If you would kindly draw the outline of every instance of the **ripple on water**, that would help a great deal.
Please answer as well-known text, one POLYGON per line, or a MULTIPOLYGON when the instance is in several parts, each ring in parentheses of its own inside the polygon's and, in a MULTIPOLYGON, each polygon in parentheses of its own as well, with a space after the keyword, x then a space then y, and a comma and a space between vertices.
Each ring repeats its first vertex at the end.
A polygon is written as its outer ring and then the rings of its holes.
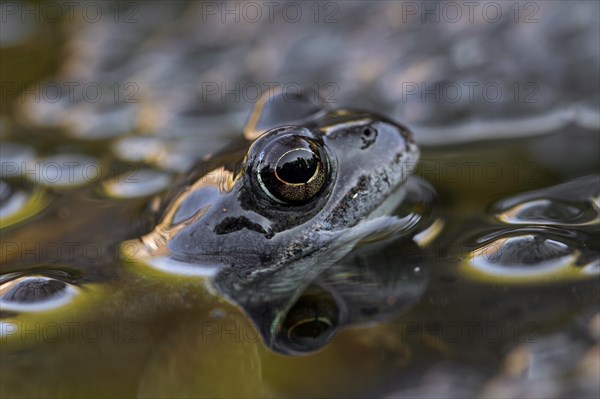
POLYGON ((462 265, 463 271, 471 277, 476 279, 502 283, 530 283, 556 281, 564 279, 585 279, 598 274, 598 267, 599 257, 597 249, 588 247, 585 243, 591 239, 578 232, 557 233, 549 229, 537 228, 508 231, 492 234, 478 240, 479 244, 469 254, 468 258, 462 265))
POLYGON ((0 306, 3 311, 24 312, 37 312, 44 311, 60 307, 65 305, 71 301, 73 297, 79 293, 79 289, 75 286, 61 279, 41 274, 31 274, 27 275, 17 274, 3 276, 4 280, 0 286, 0 306))

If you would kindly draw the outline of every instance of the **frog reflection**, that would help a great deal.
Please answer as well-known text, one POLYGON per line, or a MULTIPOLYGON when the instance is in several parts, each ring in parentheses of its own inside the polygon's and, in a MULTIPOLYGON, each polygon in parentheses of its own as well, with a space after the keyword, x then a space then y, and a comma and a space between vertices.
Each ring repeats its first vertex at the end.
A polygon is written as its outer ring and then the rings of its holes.
POLYGON ((370 325, 397 317, 418 301, 427 285, 428 273, 422 250, 410 239, 400 238, 375 246, 369 245, 355 251, 327 269, 307 286, 303 278, 293 282, 283 273, 276 272, 270 276, 247 285, 231 284, 230 279, 236 279, 231 274, 223 273, 216 278, 215 286, 245 311, 260 333, 266 345, 277 352, 289 355, 300 355, 314 352, 324 347, 340 328, 370 325))

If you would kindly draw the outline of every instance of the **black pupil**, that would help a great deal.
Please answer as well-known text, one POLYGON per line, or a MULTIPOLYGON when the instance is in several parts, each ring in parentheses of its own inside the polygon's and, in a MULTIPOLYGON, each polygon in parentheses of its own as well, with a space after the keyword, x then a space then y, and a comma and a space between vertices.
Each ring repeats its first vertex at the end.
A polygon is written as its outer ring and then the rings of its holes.
POLYGON ((304 322, 292 327, 291 331, 289 333, 289 338, 294 344, 301 345, 309 345, 323 338, 329 338, 332 328, 330 324, 317 320, 311 320, 313 321, 304 322))
POLYGON ((319 160, 313 152, 305 149, 297 149, 288 152, 281 157, 278 162, 276 168, 276 173, 279 178, 280 179, 287 183, 296 184, 306 183, 315 173, 318 166, 319 160))

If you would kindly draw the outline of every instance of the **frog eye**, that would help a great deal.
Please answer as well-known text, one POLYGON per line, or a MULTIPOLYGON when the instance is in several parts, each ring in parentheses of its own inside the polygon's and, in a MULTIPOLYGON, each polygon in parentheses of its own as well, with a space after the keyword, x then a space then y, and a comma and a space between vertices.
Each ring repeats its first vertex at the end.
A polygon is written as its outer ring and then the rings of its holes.
POLYGON ((271 199, 279 203, 288 204, 299 204, 308 202, 323 190, 328 177, 328 162, 322 145, 308 137, 292 134, 276 137, 264 147, 258 158, 257 172, 256 177, 263 192, 271 199))

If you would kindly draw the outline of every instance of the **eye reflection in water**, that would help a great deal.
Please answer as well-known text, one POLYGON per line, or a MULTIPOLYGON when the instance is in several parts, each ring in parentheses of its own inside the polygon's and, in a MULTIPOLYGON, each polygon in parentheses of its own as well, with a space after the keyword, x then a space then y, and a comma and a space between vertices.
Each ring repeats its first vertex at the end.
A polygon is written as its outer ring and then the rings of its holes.
POLYGON ((266 345, 274 351, 289 355, 299 355, 311 353, 324 348, 340 328, 368 325, 397 317, 417 302, 427 286, 428 276, 424 253, 410 238, 394 238, 357 249, 323 272, 314 281, 304 273, 291 278, 289 269, 281 270, 252 283, 245 283, 234 274, 220 272, 215 279, 215 287, 233 302, 242 308, 258 329, 266 345))

